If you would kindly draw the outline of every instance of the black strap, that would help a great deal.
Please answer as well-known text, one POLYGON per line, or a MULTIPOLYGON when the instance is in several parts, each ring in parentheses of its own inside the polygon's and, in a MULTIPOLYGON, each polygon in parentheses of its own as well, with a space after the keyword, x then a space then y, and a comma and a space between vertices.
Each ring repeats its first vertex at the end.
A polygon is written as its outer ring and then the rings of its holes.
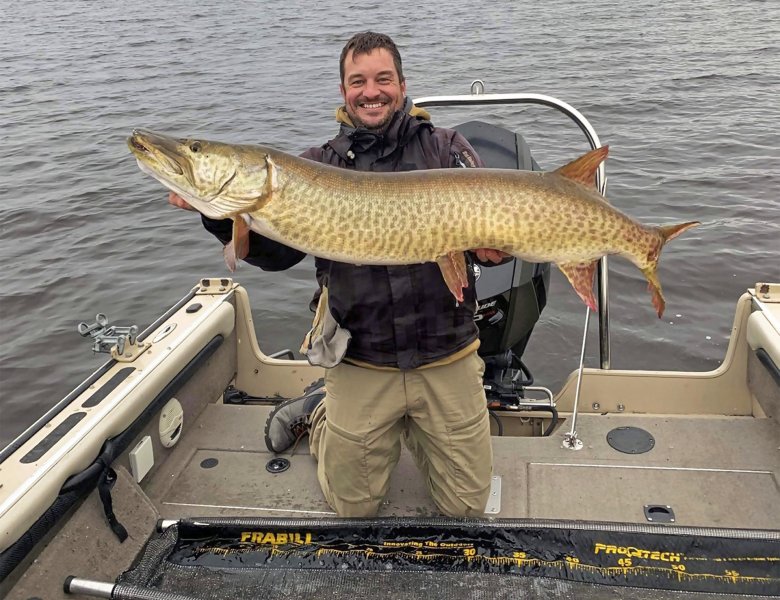
POLYGON ((97 486, 99 494, 109 526, 121 543, 127 539, 128 535, 126 528, 119 522, 113 512, 112 501, 110 491, 117 479, 117 474, 111 467, 107 466, 103 471, 97 486))

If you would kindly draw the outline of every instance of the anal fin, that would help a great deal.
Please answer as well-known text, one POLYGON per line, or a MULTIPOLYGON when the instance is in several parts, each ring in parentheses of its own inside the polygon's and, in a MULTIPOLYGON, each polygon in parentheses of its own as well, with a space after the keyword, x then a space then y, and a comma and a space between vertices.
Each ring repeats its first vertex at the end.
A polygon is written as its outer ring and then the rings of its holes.
POLYGON ((462 290, 468 286, 468 279, 466 267, 466 261, 464 252, 450 252, 445 255, 438 257, 436 261, 440 268, 444 279, 450 291, 458 302, 462 302, 464 298, 462 290))
POLYGON ((594 278, 598 261, 593 261, 589 263, 575 263, 559 264, 558 267, 562 271, 569 281, 578 295, 591 310, 596 311, 597 307, 595 296, 593 290, 594 278))

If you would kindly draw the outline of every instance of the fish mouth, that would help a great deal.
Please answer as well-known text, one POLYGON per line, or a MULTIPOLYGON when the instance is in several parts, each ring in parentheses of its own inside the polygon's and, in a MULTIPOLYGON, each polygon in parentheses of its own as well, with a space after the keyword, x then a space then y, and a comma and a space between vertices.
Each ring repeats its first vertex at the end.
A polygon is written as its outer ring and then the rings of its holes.
POLYGON ((184 169, 179 161, 181 157, 177 149, 179 140, 149 131, 136 129, 127 140, 128 146, 137 159, 156 171, 167 171, 179 176, 184 175, 184 169))

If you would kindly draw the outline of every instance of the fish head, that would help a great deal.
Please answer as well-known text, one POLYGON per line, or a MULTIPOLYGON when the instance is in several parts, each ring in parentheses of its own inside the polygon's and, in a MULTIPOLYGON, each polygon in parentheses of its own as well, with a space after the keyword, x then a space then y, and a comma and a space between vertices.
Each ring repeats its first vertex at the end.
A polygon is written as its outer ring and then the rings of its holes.
POLYGON ((220 219, 231 217, 252 210, 266 193, 266 182, 269 173, 270 157, 257 146, 242 146, 189 138, 175 138, 145 130, 136 129, 126 141, 141 169, 155 178, 168 188, 189 202, 195 209, 211 218, 220 219))

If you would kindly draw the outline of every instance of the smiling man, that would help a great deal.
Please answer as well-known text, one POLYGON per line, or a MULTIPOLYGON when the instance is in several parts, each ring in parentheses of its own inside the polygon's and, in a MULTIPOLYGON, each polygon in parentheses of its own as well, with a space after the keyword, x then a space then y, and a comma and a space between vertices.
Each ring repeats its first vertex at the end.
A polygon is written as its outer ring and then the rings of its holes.
MULTIPOLYGON (((435 503, 443 513, 455 516, 482 516, 488 498, 492 472, 492 451, 487 407, 482 378, 484 365, 477 353, 479 342, 475 316, 474 270, 468 269, 469 282, 463 302, 455 303, 436 263, 394 266, 359 266, 316 258, 318 289, 312 304, 316 305, 315 324, 306 339, 308 361, 326 367, 325 387, 279 405, 270 415, 264 432, 269 451, 284 452, 304 433, 310 433, 310 451, 318 461, 318 477, 327 501, 341 516, 364 517, 376 514, 388 490, 390 477, 399 459, 402 438, 421 470, 435 503)), ((388 36, 366 31, 350 38, 340 56, 340 90, 345 103, 335 111, 341 128, 333 140, 305 152, 302 157, 347 169, 381 172, 483 166, 470 144, 455 130, 434 127, 427 112, 414 106, 407 96, 400 52, 388 36)), ((250 248, 246 261, 266 270, 283 270, 302 260, 303 254, 250 231, 250 248)), ((231 239, 231 222, 203 219, 206 228, 226 243, 231 239)), ((499 263, 502 253, 479 248, 476 259, 499 263)), ((170 202, 186 208, 184 200, 172 195, 170 202)))
POLYGON ((356 43, 351 48, 349 43, 342 52, 340 63, 341 79, 340 89, 345 102, 345 109, 353 124, 378 132, 383 131, 391 120, 395 112, 403 107, 406 91, 406 85, 402 73, 401 59, 396 48, 389 49, 381 47, 361 52, 362 48, 356 43))

